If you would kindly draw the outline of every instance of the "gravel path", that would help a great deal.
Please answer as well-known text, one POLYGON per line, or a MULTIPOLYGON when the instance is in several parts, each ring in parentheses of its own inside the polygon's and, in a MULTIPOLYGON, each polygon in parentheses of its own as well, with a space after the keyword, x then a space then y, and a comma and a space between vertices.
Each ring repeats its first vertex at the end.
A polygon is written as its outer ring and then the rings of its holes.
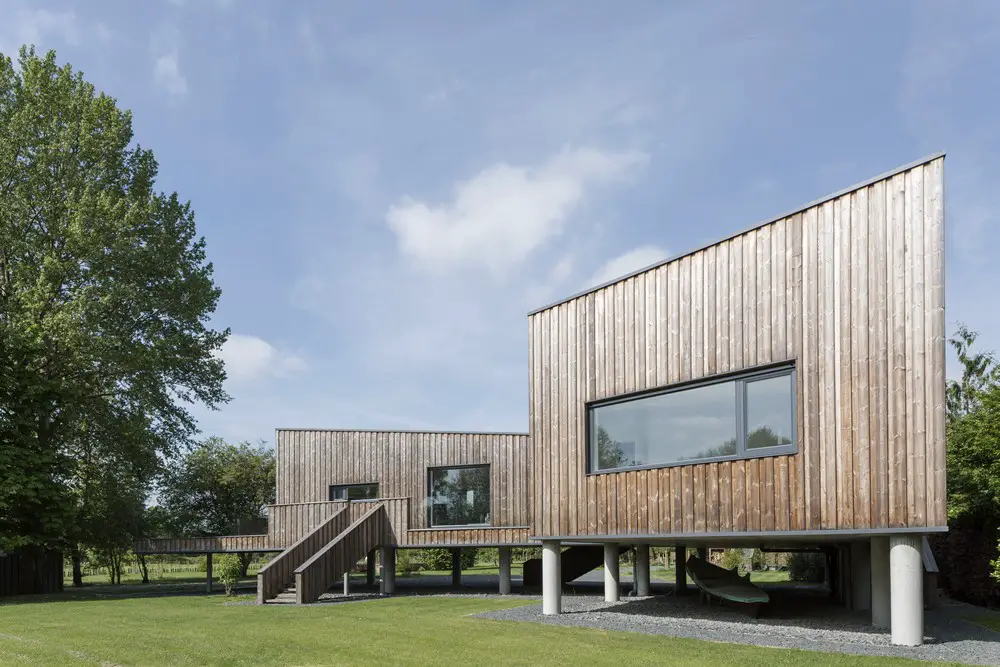
POLYGON ((785 616, 780 612, 756 619, 729 608, 699 603, 697 596, 674 597, 632 598, 616 603, 607 603, 598 596, 563 596, 563 614, 543 617, 540 605, 535 604, 516 608, 482 613, 475 616, 499 620, 538 622, 558 625, 577 626, 782 648, 792 648, 864 655, 908 657, 922 660, 947 661, 981 665, 1000 665, 1000 635, 956 616, 964 611, 964 605, 944 604, 937 610, 927 612, 925 623, 927 635, 924 646, 910 648, 891 645, 889 633, 873 630, 865 617, 826 605, 812 605, 809 610, 798 609, 796 619, 785 616))

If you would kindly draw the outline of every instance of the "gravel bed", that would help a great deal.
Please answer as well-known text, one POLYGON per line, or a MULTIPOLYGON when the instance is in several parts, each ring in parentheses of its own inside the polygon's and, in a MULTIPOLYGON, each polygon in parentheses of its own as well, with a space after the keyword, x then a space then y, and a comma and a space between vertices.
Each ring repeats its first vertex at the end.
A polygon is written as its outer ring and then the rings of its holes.
POLYGON ((563 614, 543 617, 540 604, 482 613, 474 616, 499 620, 522 621, 661 635, 780 648, 790 648, 865 655, 906 657, 923 660, 948 661, 981 665, 1000 665, 1000 635, 956 616, 957 605, 945 606, 925 614, 926 643, 919 647, 892 646, 888 632, 874 630, 864 617, 827 605, 812 605, 796 618, 781 614, 753 619, 734 609, 701 603, 696 596, 675 597, 629 598, 617 603, 606 603, 601 596, 563 596, 563 614))

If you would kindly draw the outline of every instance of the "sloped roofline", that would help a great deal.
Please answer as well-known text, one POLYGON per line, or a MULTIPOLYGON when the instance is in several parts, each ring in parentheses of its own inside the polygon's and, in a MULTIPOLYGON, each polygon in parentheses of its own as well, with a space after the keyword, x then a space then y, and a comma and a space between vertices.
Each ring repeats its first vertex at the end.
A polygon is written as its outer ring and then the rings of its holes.
POLYGON ((868 186, 876 182, 887 179, 914 168, 944 157, 946 153, 942 151, 930 155, 815 200, 797 208, 761 222, 725 237, 660 261, 606 282, 586 289, 529 312, 528 317, 579 298, 635 276, 657 268, 724 242, 809 209, 868 186))

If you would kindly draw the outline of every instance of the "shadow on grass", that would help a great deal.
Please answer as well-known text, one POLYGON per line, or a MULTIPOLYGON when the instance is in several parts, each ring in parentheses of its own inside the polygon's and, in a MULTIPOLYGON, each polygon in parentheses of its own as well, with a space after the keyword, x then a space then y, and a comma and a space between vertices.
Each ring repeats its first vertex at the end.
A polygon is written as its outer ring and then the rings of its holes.
MULTIPOLYGON (((205 584, 203 580, 199 582, 186 583, 182 582, 170 582, 143 584, 124 584, 120 585, 102 584, 86 585, 78 588, 68 587, 59 593, 36 595, 23 595, 0 598, 0 606, 58 602, 124 599, 181 596, 224 596, 224 587, 216 582, 211 593, 205 591, 205 584)), ((233 591, 244 594, 256 591, 256 580, 247 579, 239 582, 233 591)))

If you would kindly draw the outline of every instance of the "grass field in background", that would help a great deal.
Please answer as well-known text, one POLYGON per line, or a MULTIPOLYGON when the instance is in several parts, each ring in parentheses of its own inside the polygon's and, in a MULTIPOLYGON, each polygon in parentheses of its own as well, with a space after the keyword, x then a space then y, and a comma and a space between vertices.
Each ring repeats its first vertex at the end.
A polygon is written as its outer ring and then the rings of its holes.
POLYGON ((676 665, 847 666, 889 667, 927 664, 903 659, 862 657, 784 649, 771 649, 666 637, 527 623, 491 621, 468 616, 477 612, 519 606, 524 601, 466 598, 415 597, 301 607, 290 606, 224 605, 222 595, 73 601, 50 595, 47 602, 0 602, 0 664, 7 665, 428 665, 620 665, 639 664, 676 665))

